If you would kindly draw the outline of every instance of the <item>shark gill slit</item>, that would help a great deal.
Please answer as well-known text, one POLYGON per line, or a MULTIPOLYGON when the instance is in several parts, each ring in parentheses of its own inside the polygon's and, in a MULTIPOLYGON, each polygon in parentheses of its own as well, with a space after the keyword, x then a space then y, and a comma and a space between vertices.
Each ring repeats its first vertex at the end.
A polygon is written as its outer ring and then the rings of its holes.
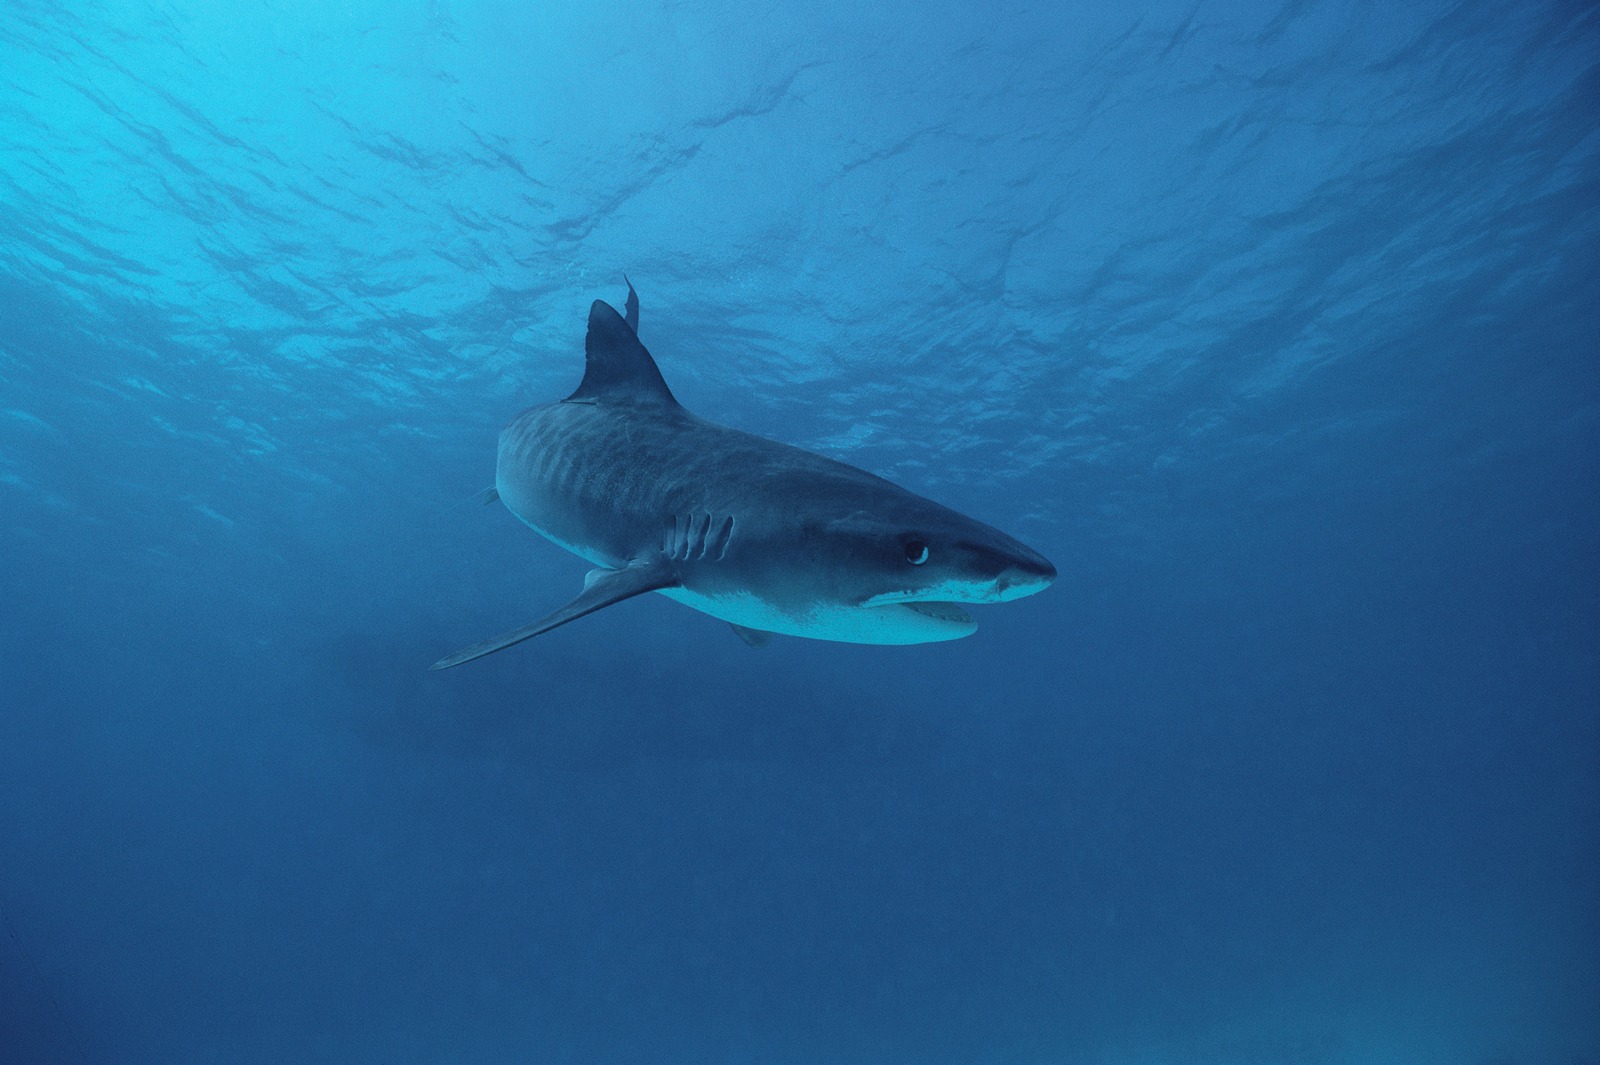
POLYGON ((692 514, 686 514, 681 517, 681 531, 679 545, 679 557, 683 560, 688 560, 691 556, 693 548, 693 532, 694 520, 692 514))
POLYGON ((708 512, 700 518, 695 519, 695 534, 694 539, 698 546, 697 559, 705 559, 709 543, 709 534, 712 518, 708 512))
POLYGON ((669 556, 674 559, 681 559, 685 557, 685 550, 684 545, 686 537, 686 532, 682 516, 675 514, 673 518, 669 556))
POLYGON ((706 547, 702 553, 702 558, 711 557, 713 561, 721 561, 726 553, 732 536, 733 519, 731 515, 723 518, 717 527, 715 534, 707 539, 706 547))

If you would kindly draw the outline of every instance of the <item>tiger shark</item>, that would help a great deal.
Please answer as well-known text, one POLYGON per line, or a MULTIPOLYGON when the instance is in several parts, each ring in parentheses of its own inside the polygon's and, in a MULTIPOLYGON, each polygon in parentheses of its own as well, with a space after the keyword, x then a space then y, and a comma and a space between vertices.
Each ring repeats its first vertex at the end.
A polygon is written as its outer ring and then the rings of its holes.
POLYGON ((532 623, 434 662, 433 670, 451 668, 516 644, 611 605, 652 590, 731 624, 745 642, 760 647, 773 633, 862 644, 913 644, 962 638, 977 627, 962 605, 1011 601, 1043 590, 1057 574, 1045 557, 1009 535, 846 463, 702 419, 679 405, 637 333, 639 304, 630 282, 623 316, 602 300, 592 303, 587 324, 585 373, 577 390, 563 400, 526 409, 507 425, 499 437, 495 487, 484 493, 546 538, 593 564, 581 593, 564 606, 532 623))

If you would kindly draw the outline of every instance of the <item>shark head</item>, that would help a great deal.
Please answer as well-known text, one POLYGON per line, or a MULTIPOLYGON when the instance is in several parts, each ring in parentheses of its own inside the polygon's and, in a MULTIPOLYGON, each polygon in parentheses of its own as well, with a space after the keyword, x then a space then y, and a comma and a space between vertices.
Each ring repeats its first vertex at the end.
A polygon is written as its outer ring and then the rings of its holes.
POLYGON ((1043 590, 1058 576, 1055 567, 1039 553, 993 527, 936 506, 908 521, 862 514, 831 522, 825 528, 836 573, 856 587, 854 598, 863 608, 913 602, 992 603, 1014 600, 1043 590))
POLYGON ((848 610, 867 629, 878 635, 870 642, 911 643, 959 638, 976 630, 976 624, 961 605, 1005 602, 1043 591, 1057 576, 1056 568, 1039 553, 997 529, 894 486, 882 483, 870 508, 810 523, 805 538, 814 563, 810 570, 830 603, 848 610))

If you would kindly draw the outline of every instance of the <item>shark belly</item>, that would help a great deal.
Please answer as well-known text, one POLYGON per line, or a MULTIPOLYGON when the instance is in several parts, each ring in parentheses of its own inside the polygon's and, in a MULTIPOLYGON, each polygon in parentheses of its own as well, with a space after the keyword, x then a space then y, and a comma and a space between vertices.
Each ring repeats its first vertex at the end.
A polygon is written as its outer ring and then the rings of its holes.
POLYGON ((709 593, 684 586, 658 589, 659 593, 705 614, 744 628, 792 636, 839 642, 881 645, 906 645, 954 640, 971 634, 978 626, 959 609, 929 610, 921 604, 894 604, 877 607, 863 607, 840 603, 818 602, 799 609, 772 604, 751 591, 709 593))

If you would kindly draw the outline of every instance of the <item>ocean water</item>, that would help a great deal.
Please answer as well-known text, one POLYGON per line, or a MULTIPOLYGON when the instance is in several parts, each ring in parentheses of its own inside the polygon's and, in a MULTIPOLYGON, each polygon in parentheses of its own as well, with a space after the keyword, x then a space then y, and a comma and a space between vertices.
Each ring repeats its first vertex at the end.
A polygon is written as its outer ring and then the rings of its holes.
POLYGON ((1600 1060, 1600 12, 1589 2, 1464 0, 1191 3, 715 2, 0 0, 0 1063, 39 1063, 866 1063, 898 1065, 1593 1065, 1600 1060), (456 671, 429 673, 438 656, 534 619, 576 593, 586 566, 472 495, 492 482, 496 432, 512 414, 577 384, 589 301, 623 299, 625 273, 642 296, 642 336, 690 410, 865 467, 1013 533, 1051 557, 1062 576, 1040 596, 983 609, 969 639, 901 649, 781 639, 752 651, 715 620, 647 595, 456 671))

